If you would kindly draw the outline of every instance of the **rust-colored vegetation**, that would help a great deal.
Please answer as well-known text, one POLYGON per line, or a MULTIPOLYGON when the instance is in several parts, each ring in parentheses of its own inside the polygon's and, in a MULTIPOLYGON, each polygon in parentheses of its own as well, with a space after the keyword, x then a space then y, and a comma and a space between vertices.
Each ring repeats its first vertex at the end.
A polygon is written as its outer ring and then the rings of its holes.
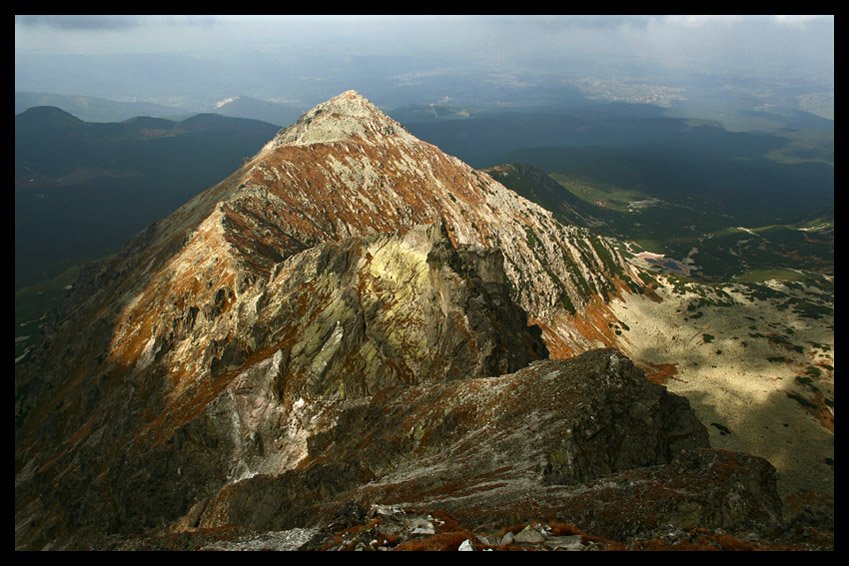
POLYGON ((411 540, 397 546, 392 550, 403 551, 456 551, 465 540, 474 538, 474 534, 468 531, 460 531, 456 532, 441 533, 422 539, 411 540))

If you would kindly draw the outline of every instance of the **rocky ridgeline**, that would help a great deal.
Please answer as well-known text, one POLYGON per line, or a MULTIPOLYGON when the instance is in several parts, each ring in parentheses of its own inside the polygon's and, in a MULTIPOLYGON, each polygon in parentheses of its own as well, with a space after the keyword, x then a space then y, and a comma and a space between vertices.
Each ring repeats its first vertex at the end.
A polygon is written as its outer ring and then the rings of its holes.
POLYGON ((691 550, 822 549, 832 544, 833 523, 822 517, 782 518, 774 468, 762 458, 708 448, 704 428, 693 416, 686 401, 645 380, 640 371, 614 350, 597 350, 570 360, 541 361, 513 374, 428 387, 396 389, 344 409, 333 428, 310 439, 305 465, 279 475, 261 474, 235 482, 167 528, 140 535, 91 536, 86 544, 104 549, 309 550, 562 550, 687 549, 691 550), (502 399, 504 390, 516 393, 509 402, 502 399))
POLYGON ((627 358, 613 349, 591 350, 570 359, 546 359, 588 349, 596 341, 588 327, 572 326, 568 318, 629 284, 628 268, 606 241, 555 223, 550 215, 450 157, 404 133, 357 93, 344 93, 285 130, 242 169, 137 236, 115 257, 87 269, 30 357, 16 367, 16 548, 92 548, 111 534, 122 540, 163 529, 178 538, 237 529, 274 532, 321 527, 353 504, 368 510, 374 503, 450 514, 467 529, 489 533, 516 523, 562 521, 619 542, 671 523, 681 528, 721 528, 771 534, 782 524, 773 468, 760 458, 709 449, 706 431, 685 400, 652 383, 627 358))
POLYGON ((546 360, 505 376, 388 390, 343 410, 333 427, 308 439, 308 457, 295 469, 279 475, 260 474, 229 485, 183 521, 185 527, 207 529, 232 523, 259 530, 283 530, 294 527, 325 524, 352 502, 365 506, 378 502, 407 508, 436 509, 447 512, 468 528, 479 532, 533 519, 573 523, 612 540, 626 540, 664 524, 773 533, 781 524, 781 503, 775 488, 775 470, 765 459, 709 449, 706 432, 686 401, 647 381, 641 371, 614 350, 596 350, 569 360, 546 360))

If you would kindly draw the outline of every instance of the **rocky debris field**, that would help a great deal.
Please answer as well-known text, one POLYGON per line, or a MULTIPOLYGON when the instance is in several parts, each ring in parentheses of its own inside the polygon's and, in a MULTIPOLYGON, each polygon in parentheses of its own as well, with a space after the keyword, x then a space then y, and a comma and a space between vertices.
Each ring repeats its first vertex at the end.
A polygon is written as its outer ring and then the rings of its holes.
POLYGON ((470 530, 449 513, 375 504, 367 509, 351 501, 339 511, 330 524, 320 528, 297 528, 280 531, 252 531, 231 527, 129 538, 112 537, 101 544, 103 550, 191 550, 214 551, 369 551, 612 551, 635 550, 676 551, 833 550, 833 517, 810 510, 783 524, 776 539, 766 540, 753 533, 731 533, 721 529, 689 528, 664 524, 624 541, 615 541, 588 533, 569 523, 535 521, 510 525, 492 531, 470 530))

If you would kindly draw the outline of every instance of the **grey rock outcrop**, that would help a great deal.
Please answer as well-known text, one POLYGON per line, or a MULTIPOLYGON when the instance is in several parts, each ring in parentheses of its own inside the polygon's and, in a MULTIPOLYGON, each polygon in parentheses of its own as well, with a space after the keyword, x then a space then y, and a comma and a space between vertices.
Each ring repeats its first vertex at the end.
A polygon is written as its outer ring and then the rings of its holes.
POLYGON ((566 512, 568 502, 586 491, 585 483, 628 471, 668 465, 684 451, 707 448, 707 431, 689 409, 687 401, 646 380, 641 371, 614 349, 592 351, 572 359, 541 361, 510 375, 391 389, 342 411, 333 427, 308 439, 309 457, 299 468, 278 476, 260 475, 229 485, 213 499, 200 517, 199 526, 235 523, 259 529, 280 529, 329 520, 340 506, 353 500, 364 506, 377 503, 448 511, 475 526, 494 526, 486 522, 530 520, 566 512))

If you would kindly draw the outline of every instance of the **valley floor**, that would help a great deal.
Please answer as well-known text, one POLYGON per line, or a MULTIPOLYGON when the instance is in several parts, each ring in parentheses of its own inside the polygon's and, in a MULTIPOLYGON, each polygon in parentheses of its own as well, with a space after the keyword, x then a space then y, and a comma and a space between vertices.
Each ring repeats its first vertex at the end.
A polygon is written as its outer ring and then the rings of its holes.
POLYGON ((709 432, 712 447, 755 454, 769 460, 781 474, 778 486, 785 505, 785 516, 791 515, 810 503, 832 502, 834 494, 834 434, 833 429, 834 363, 833 295, 799 285, 792 287, 773 281, 761 286, 727 285, 721 289, 682 284, 673 279, 659 278, 663 285, 657 288, 655 300, 645 295, 626 295, 623 300, 609 304, 618 322, 617 347, 646 369, 649 377, 666 385, 671 391, 686 396, 709 432))

